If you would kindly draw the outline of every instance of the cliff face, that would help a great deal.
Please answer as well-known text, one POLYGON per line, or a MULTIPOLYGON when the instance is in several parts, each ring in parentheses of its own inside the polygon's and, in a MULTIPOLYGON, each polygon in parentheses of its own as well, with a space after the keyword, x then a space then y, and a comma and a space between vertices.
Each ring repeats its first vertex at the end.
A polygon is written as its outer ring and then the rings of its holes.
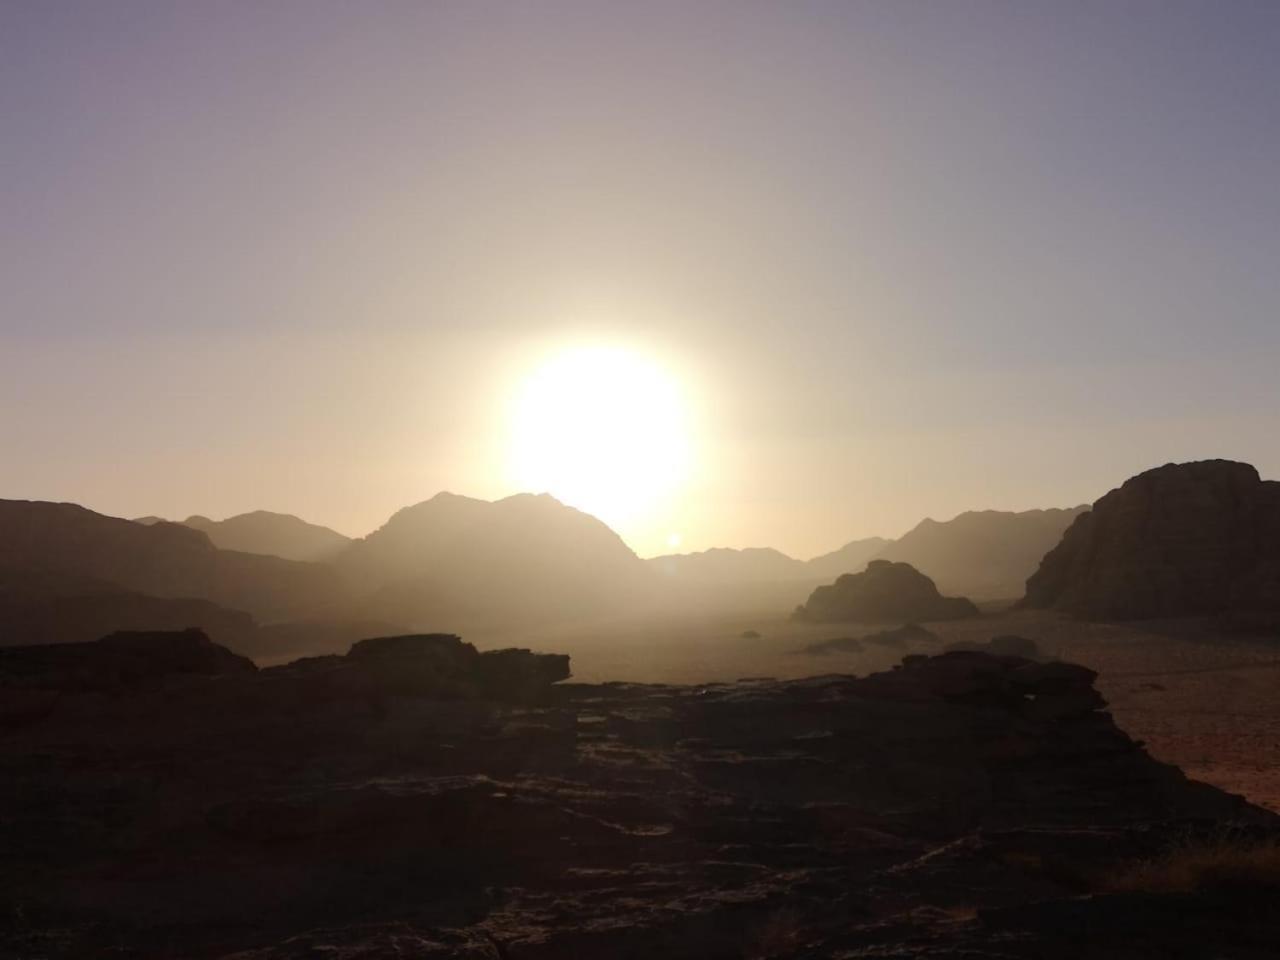
POLYGON ((1023 606, 1058 609, 1076 616, 1098 619, 1131 619, 1221 615, 1258 623, 1280 623, 1280 484, 1261 481, 1256 470, 1247 464, 1217 460, 1164 466, 1140 474, 1101 498, 1090 512, 1079 516, 1028 582, 1023 606))
MULTIPOLYGON (((5 776, 23 788, 0 793, 4 832, 0 900, 21 905, 22 924, 0 927, 0 954, 21 956, 195 957, 276 960, 318 956, 479 958, 903 956, 1037 958, 1096 956, 1229 955, 1237 929, 1228 909, 1200 942, 1185 927, 1198 905, 1186 898, 1133 908, 1104 897, 1078 899, 1092 881, 1205 819, 1270 827, 1274 818, 1154 761, 1113 724, 1086 668, 977 653, 908 658, 900 669, 862 679, 829 676, 794 682, 752 681, 696 687, 554 684, 567 673, 566 657, 479 653, 453 636, 396 637, 359 644, 349 653, 256 672, 181 634, 181 656, 165 656, 157 636, 82 653, 125 663, 110 684, 90 683, 66 658, 19 651, 0 663, 5 776), (148 650, 163 658, 164 669, 139 670, 136 658, 148 650), (1145 954, 1109 949, 1125 939, 1141 941, 1145 954)), ((1277 943, 1273 911, 1254 911, 1251 943, 1277 943)))

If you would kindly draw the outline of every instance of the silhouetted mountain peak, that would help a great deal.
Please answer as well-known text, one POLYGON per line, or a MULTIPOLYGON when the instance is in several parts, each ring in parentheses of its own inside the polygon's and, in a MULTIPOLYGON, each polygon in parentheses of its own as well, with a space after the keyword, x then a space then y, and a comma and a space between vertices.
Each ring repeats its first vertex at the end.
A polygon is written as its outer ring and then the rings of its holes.
POLYGON ((837 550, 811 559, 807 564, 809 574, 817 579, 827 579, 845 573, 856 573, 864 569, 867 563, 889 545, 891 541, 878 537, 873 537, 851 541, 837 550))
POLYGON ((1020 596, 1026 579, 1037 567, 1042 557, 1056 544, 1075 517, 1089 508, 1081 506, 1067 509, 1040 509, 1016 512, 987 509, 963 512, 946 522, 927 517, 897 540, 889 544, 878 554, 879 558, 908 562, 935 580, 943 592, 988 599, 1009 599, 1020 596))
POLYGON ((810 576, 804 563, 770 547, 734 548, 715 547, 699 552, 663 555, 648 559, 645 563, 665 577, 691 583, 745 583, 804 579, 810 576))
POLYGON ((603 522, 546 494, 516 494, 493 502, 450 494, 440 495, 396 512, 382 527, 352 545, 339 560, 340 567, 360 590, 374 593, 369 609, 409 624, 436 624, 438 617, 512 619, 560 606, 562 614, 600 605, 606 598, 626 595, 645 574, 644 566, 619 536, 603 522))
POLYGON ((203 515, 192 515, 182 522, 188 527, 205 532, 217 548, 280 557, 291 560, 314 562, 332 560, 350 543, 350 539, 326 527, 309 523, 293 515, 258 510, 215 521, 203 515))
POLYGON ((169 598, 202 598, 261 617, 279 617, 335 599, 337 584, 331 572, 319 566, 216 548, 208 534, 182 524, 163 522, 147 525, 99 514, 75 504, 0 500, 0 566, 98 579, 140 593, 169 598))

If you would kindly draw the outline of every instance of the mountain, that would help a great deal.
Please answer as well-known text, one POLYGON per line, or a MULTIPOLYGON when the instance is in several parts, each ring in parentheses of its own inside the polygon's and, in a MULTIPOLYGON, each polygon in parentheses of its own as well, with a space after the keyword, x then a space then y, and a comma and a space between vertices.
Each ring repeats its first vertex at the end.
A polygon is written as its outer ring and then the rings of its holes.
POLYGON ((444 493, 398 512, 380 529, 351 545, 335 563, 354 590, 367 597, 357 608, 357 615, 387 619, 413 627, 450 628, 458 624, 506 624, 529 620, 568 619, 616 610, 645 596, 655 584, 651 571, 610 528, 597 519, 545 495, 520 494, 493 502, 444 493))
POLYGON ((1042 558, 1055 546, 1074 519, 1089 509, 1086 505, 1073 508, 1009 512, 989 510, 966 512, 945 523, 927 518, 906 534, 883 549, 876 558, 908 563, 934 580, 944 593, 957 594, 983 599, 1012 599, 1023 595, 1027 578, 1035 572, 1042 558))
POLYGON ((815 579, 828 580, 845 573, 856 573, 864 570, 868 562, 882 553, 893 542, 879 537, 874 537, 852 541, 835 551, 813 558, 806 564, 808 575, 815 579))
POLYGON ((665 555, 647 559, 645 563, 663 577, 690 583, 710 584, 743 583, 809 579, 814 577, 807 565, 772 548, 749 548, 743 549, 713 548, 702 552, 665 555))
POLYGON ((309 523, 295 516, 265 511, 254 511, 219 521, 196 515, 186 518, 184 525, 205 533, 213 544, 220 549, 280 557, 291 560, 316 562, 334 559, 351 543, 351 539, 326 527, 309 523))
POLYGON ((978 608, 968 598, 942 596, 932 580, 906 563, 877 559, 870 562, 863 572, 843 574, 832 584, 816 588, 807 602, 796 609, 794 619, 811 622, 908 622, 958 619, 978 615, 978 608))
POLYGON ((310 614, 342 600, 342 583, 334 570, 325 566, 215 548, 205 534, 180 524, 161 522, 148 525, 102 515, 74 504, 27 501, 0 500, 0 568, 98 580, 132 592, 159 598, 202 599, 249 614, 260 620, 280 620, 310 614))
POLYGON ((1245 463, 1213 460, 1162 466, 1137 475, 1099 499, 1092 510, 1079 516, 1026 584, 1025 607, 1057 609, 1079 617, 1102 620, 1221 616, 1253 624, 1280 625, 1280 483, 1261 480, 1255 468, 1245 463))
POLYGON ((175 630, 198 627, 218 642, 237 649, 252 646, 257 628, 251 616, 201 599, 151 597, 93 578, 11 567, 0 569, 0 646, 28 644, 59 644, 92 641, 118 630, 175 630))
POLYGON ((990 510, 963 513, 949 521, 924 520, 900 539, 892 541, 876 537, 852 541, 835 551, 801 562, 772 549, 734 550, 714 549, 698 553, 656 557, 646 562, 671 581, 695 585, 714 585, 829 581, 845 573, 861 573, 874 558, 907 563, 932 578, 943 592, 987 600, 1020 598, 1026 582, 1046 553, 1056 545, 1069 523, 1088 507, 1007 512, 990 510))

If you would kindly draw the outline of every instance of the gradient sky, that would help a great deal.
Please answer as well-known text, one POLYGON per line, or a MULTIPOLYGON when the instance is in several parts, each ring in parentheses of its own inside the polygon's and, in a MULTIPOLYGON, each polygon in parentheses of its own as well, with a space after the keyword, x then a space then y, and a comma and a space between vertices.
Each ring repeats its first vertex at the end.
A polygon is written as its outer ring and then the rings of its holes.
POLYGON ((357 536, 441 488, 488 498, 514 492, 504 467, 508 397, 535 358, 568 343, 623 343, 659 359, 687 386, 700 447, 685 494, 621 532, 643 555, 662 551, 674 531, 685 547, 769 545, 803 556, 971 508, 1019 509, 1090 501, 1134 472, 1166 461, 1231 456, 1280 478, 1280 2, 1029 2, 731 3, 125 2, 0 1, 0 496, 75 501, 118 516, 286 510, 357 536))

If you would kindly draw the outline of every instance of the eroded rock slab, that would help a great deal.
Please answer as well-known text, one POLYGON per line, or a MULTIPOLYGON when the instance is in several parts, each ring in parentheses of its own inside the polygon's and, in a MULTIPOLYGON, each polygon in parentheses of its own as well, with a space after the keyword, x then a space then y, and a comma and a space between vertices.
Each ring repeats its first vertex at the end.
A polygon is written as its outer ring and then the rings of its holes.
MULTIPOLYGON (((1053 918, 1112 909, 1091 895, 1114 866, 1206 824, 1247 820, 1268 831, 1274 818, 1155 761, 1114 726, 1084 667, 972 652, 908 657, 900 669, 864 678, 837 676, 690 687, 556 683, 568 663, 526 653, 480 654, 456 638, 440 635, 370 641, 348 655, 231 676, 176 675, 117 691, 68 689, 41 714, 8 717, 1 735, 0 894, 8 919, 0 952, 26 957, 360 958, 793 957, 1043 957, 1100 955, 1086 930, 1075 930, 1068 954, 1050 932, 1053 918)), ((1275 945, 1269 920, 1248 935, 1275 945)))

